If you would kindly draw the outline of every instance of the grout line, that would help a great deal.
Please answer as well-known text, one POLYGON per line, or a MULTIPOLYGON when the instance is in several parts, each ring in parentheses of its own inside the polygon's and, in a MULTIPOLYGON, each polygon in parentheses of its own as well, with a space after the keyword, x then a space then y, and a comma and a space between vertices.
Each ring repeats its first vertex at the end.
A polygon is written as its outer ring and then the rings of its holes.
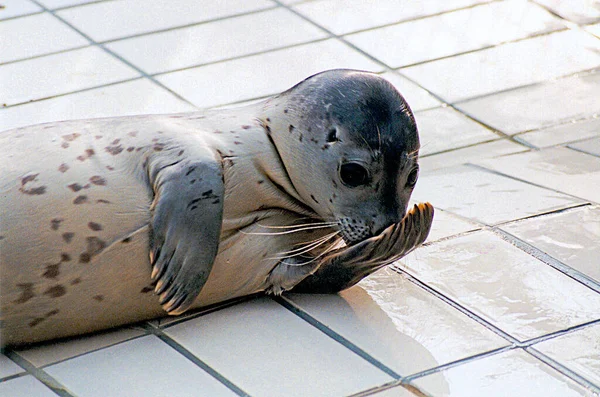
POLYGON ((11 17, 3 18, 5 19, 0 19, 0 23, 5 22, 3 21, 8 21, 17 19, 31 16, 41 14, 42 14, 46 11, 43 9, 41 10, 35 11, 28 13, 17 15, 11 17))
POLYGON ((42 369, 36 367, 23 357, 11 349, 4 349, 4 355, 6 356, 18 365, 27 371, 28 374, 31 375, 50 389, 57 395, 63 397, 73 397, 76 395, 71 392, 63 385, 58 381, 42 369))
MULTIPOLYGON (((422 155, 419 155, 419 159, 427 158, 438 155, 451 153, 459 150, 471 148, 481 145, 490 143, 494 143, 502 141, 512 141, 520 146, 524 147, 525 150, 534 149, 527 144, 515 142, 507 137, 509 136, 502 136, 494 139, 478 142, 459 147, 455 147, 447 149, 422 155)), ((522 152, 517 152, 515 153, 507 153, 509 154, 524 153, 522 152)), ((427 109, 430 110, 439 109, 437 108, 427 109)), ((475 120, 479 124, 483 124, 480 122, 475 120)), ((414 113, 419 113, 423 111, 419 111, 414 113)), ((467 116, 467 118, 474 120, 473 119, 467 116)), ((501 155, 497 157, 501 157, 501 155)))
POLYGON ((383 372, 395 379, 398 380, 402 378, 402 376, 381 362, 347 339, 334 331, 299 307, 292 301, 284 297, 279 296, 277 297, 272 297, 273 300, 281 305, 328 336, 368 362, 383 372))
POLYGON ((410 396, 421 397, 434 397, 429 394, 421 390, 417 387, 413 385, 408 384, 404 384, 400 381, 394 381, 378 386, 353 394, 347 397, 366 397, 371 396, 378 395, 378 393, 390 390, 395 390, 404 389, 409 391, 410 396))
POLYGON ((598 139, 598 136, 594 137, 590 137, 586 138, 576 141, 569 142, 565 147, 570 150, 583 154, 598 158, 600 155, 591 153, 579 148, 571 147, 570 145, 583 142, 589 140, 594 140, 598 139))
POLYGON ((561 330, 528 340, 522 343, 522 347, 531 347, 536 344, 552 339, 560 337, 566 335, 591 327, 600 325, 600 319, 596 319, 591 321, 561 330))
POLYGON ((48 56, 56 55, 66 53, 73 51, 84 49, 93 46, 90 44, 83 45, 67 48, 60 50, 47 53, 40 54, 14 60, 4 62, 0 62, 0 67, 3 66, 21 62, 33 60, 41 58, 48 56))
POLYGON ((180 344, 166 334, 160 329, 149 324, 146 324, 144 328, 151 334, 157 337, 180 354, 192 362, 239 396, 250 397, 250 395, 244 391, 196 356, 180 344))

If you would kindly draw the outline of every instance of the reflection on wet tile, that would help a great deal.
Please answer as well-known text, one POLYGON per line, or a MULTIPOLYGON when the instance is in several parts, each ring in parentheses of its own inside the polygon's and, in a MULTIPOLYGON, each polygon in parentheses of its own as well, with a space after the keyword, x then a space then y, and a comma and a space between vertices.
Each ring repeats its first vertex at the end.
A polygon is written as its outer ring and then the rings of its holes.
POLYGON ((498 136, 486 128, 462 115, 462 114, 449 107, 437 108, 415 113, 419 134, 421 148, 419 153, 421 156, 442 151, 485 141, 495 140, 498 136))
POLYGON ((529 150, 527 147, 517 144, 506 139, 500 139, 495 141, 483 143, 454 150, 423 157, 420 157, 419 161, 422 172, 426 172, 444 168, 452 168, 453 166, 471 163, 480 159, 491 158, 514 153, 523 152, 529 150))
POLYGON ((566 397, 585 396, 592 397, 592 393, 547 365, 521 350, 512 350, 499 354, 474 361, 431 375, 417 379, 411 383, 428 393, 437 397, 477 397, 484 396, 488 397, 521 396, 566 397))
POLYGON ((600 318, 600 294, 597 293, 515 247, 489 231, 483 231, 422 247, 400 261, 408 272, 519 340, 523 341, 600 318))
POLYGON ((166 329, 167 334, 217 371, 251 395, 307 395, 316 396, 347 395, 385 383, 393 379, 272 300, 264 298, 224 309, 166 329))
POLYGON ((600 42, 587 34, 569 30, 507 44, 488 49, 401 69, 401 72, 452 103, 474 97, 550 79, 597 67, 600 63, 600 42))
POLYGON ((121 396, 126 397, 156 395, 154 396, 234 396, 235 394, 190 361, 154 336, 147 336, 56 364, 45 368, 47 372, 78 396, 121 396), (85 367, 85 372, 80 371, 85 367))
POLYGON ((20 373, 25 371, 21 367, 16 364, 6 356, 0 353, 0 379, 20 373))
POLYGON ((111 331, 102 333, 95 335, 86 336, 75 338, 71 340, 45 344, 27 349, 18 351, 19 356, 20 355, 37 367, 45 366, 60 361, 122 342, 144 334, 142 330, 126 329, 111 331))
POLYGON ((94 89, 86 91, 3 109, 0 121, 0 131, 32 124, 56 121, 142 114, 158 114, 194 111, 195 107, 179 99, 172 94, 146 79, 139 79, 131 81, 94 89))
POLYGON ((422 172, 412 196, 412 200, 424 202, 430 201, 434 206, 470 219, 476 220, 490 225, 546 212, 575 205, 582 202, 571 197, 505 177, 473 167, 465 166, 458 166, 429 172, 422 172))
MULTIPOLYGON (((499 130, 509 134, 556 125, 591 116, 600 113, 600 97, 598 93, 600 89, 600 72, 595 73, 584 73, 528 87, 524 87, 458 104, 455 106, 481 121, 499 130)), ((596 66, 600 63, 600 59, 596 61, 596 66)))
MULTIPOLYGON (((600 118, 568 123, 521 134, 514 136, 519 141, 525 142, 539 148, 543 148, 581 140, 587 138, 594 137, 600 134, 600 118)), ((582 143, 568 145, 571 147, 575 147, 579 150, 585 151, 594 150, 594 140, 589 140, 582 143)), ((597 150, 600 156, 600 145, 597 150)))
POLYGON ((0 20, 34 13, 44 11, 41 7, 29 0, 11 0, 10 3, 6 4, 3 3, 4 7, 0 9, 0 20))
POLYGON ((479 49, 540 33, 565 28, 558 19, 540 8, 530 3, 510 1, 489 4, 436 16, 398 24, 351 35, 344 37, 350 42, 394 68, 405 66, 456 54, 479 49), (418 40, 409 39, 417 36, 418 40))
POLYGON ((536 344, 533 347, 591 382, 600 386, 600 323, 596 325, 577 330, 568 334, 536 344))
MULTIPOLYGON (((600 157, 600 137, 592 139, 572 144, 569 145, 571 148, 594 155, 600 157)), ((596 128, 596 134, 600 136, 600 119, 597 119, 596 128)))
POLYGON ((153 74, 222 60, 314 40, 325 37, 326 33, 283 8, 268 11, 170 31, 142 36, 109 44, 107 46, 148 73, 153 74))
POLYGON ((172 0, 167 3, 160 0, 130 0, 126 2, 110 1, 96 3, 59 11, 58 15, 66 20, 98 42, 108 40, 196 23, 237 14, 266 8, 274 4, 265 0, 248 1, 238 0, 232 0, 224 2, 206 2, 199 6, 197 0, 172 0))
POLYGON ((74 91, 138 77, 138 73, 97 47, 85 48, 4 65, 0 66, 0 81, 2 81, 2 103, 10 105, 67 93, 74 91))
POLYGON ((529 219, 512 224, 501 226, 502 229, 514 235, 591 278, 597 280, 600 284, 600 266, 598 260, 600 254, 600 207, 584 207, 561 213, 529 219))
POLYGON ((280 92, 291 87, 303 79, 321 71, 340 67, 380 72, 383 68, 336 40, 327 40, 318 43, 314 43, 224 62, 161 75, 157 79, 200 107, 207 107, 221 105, 237 101, 243 101, 280 92), (321 55, 327 53, 327 58, 321 55), (282 64, 287 65, 283 69, 282 64))
POLYGON ((21 397, 25 396, 46 397, 54 397, 57 395, 39 381, 32 376, 29 375, 4 382, 0 382, 0 395, 4 397, 21 397))
POLYGON ((477 164, 539 185, 560 191, 588 200, 600 203, 600 158, 561 147, 551 148, 492 159, 478 161, 477 164))
POLYGON ((421 88, 407 79, 393 72, 388 72, 381 74, 381 76, 391 82, 406 100, 411 108, 413 112, 440 106, 441 102, 436 99, 425 90, 421 88))
POLYGON ((11 20, 0 23, 0 57, 0 63, 8 62, 31 57, 88 45, 90 43, 80 35, 49 14, 43 13, 11 20))
POLYGON ((544 5, 559 15, 574 22, 581 24, 585 24, 600 20, 600 0, 570 0, 567 2, 560 0, 535 0, 540 4, 544 5))
POLYGON ((434 296, 420 288, 401 275, 388 268, 384 268, 365 279, 358 285, 337 295, 292 294, 288 297, 302 309, 334 331, 341 335, 402 376, 411 374, 507 345, 507 341, 493 333, 434 296))

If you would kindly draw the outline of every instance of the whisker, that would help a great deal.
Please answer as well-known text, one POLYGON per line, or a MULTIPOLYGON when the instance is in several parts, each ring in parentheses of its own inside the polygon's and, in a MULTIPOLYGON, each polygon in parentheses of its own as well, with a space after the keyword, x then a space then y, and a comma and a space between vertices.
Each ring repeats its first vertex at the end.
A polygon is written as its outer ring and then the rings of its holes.
POLYGON ((330 225, 323 225, 313 226, 301 227, 296 229, 278 232, 246 232, 242 230, 238 230, 242 233, 248 235, 282 235, 294 233, 302 231, 311 230, 330 228, 330 227, 335 225, 336 224, 332 224, 330 225))
POLYGON ((289 229, 298 227, 311 226, 334 226, 338 223, 336 222, 313 222, 315 223, 310 223, 294 225, 282 226, 275 226, 258 224, 258 226, 265 228, 276 229, 289 229))
POLYGON ((292 250, 279 253, 280 254, 272 259, 283 259, 301 255, 314 249, 325 243, 339 233, 339 230, 334 232, 313 241, 309 243, 298 248, 292 250), (287 255, 291 253, 293 255, 287 255))
POLYGON ((328 253, 335 249, 339 241, 333 244, 316 257, 297 265, 302 266, 311 263, 319 259, 328 253))

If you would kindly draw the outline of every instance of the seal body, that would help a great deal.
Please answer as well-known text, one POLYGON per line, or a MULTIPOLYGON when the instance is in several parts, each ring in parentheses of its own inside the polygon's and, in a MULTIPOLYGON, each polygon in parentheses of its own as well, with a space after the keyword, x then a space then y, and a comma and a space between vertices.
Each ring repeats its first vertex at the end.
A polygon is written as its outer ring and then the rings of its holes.
POLYGON ((405 219, 407 202, 414 185, 418 145, 415 122, 402 98, 383 79, 364 72, 333 71, 314 76, 285 93, 255 105, 237 109, 170 115, 124 117, 43 124, 0 133, 0 209, 0 273, 1 345, 15 345, 80 334, 183 311, 262 291, 279 293, 297 286, 299 291, 316 292, 336 291, 347 287, 421 243, 427 235, 433 214, 431 207, 418 207, 405 219), (345 104, 338 92, 355 98, 345 104))

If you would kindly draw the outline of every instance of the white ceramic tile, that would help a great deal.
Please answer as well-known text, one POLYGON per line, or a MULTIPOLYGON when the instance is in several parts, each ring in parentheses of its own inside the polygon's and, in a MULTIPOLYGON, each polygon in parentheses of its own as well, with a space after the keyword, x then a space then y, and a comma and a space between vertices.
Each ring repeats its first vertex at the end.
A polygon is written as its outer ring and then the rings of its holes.
POLYGON ((421 110, 437 107, 441 105, 441 103, 425 90, 413 83, 409 80, 393 72, 387 72, 380 75, 392 83, 399 91, 409 104, 410 108, 414 112, 421 110))
POLYGON ((507 341, 469 318, 431 294, 418 287, 403 276, 387 267, 361 281, 359 285, 336 295, 291 294, 289 298, 302 309, 334 331, 341 335, 402 376, 412 374, 507 345, 507 341))
POLYGON ((99 334, 79 337, 70 340, 46 343, 23 350, 19 350, 18 354, 37 367, 41 367, 61 361, 112 345, 143 335, 144 331, 133 329, 120 329, 122 330, 104 332, 99 334))
POLYGON ((41 7, 31 1, 27 0, 9 0, 9 2, 4 2, 1 4, 5 7, 0 8, 0 20, 34 13, 44 11, 41 7))
POLYGON ((528 148, 505 139, 500 139, 495 141, 483 143, 446 152, 432 155, 424 157, 420 157, 419 161, 422 172, 426 172, 444 168, 450 168, 454 166, 469 163, 486 158, 492 158, 504 155, 521 152, 529 150, 528 148))
POLYGON ((412 196, 413 200, 422 202, 429 201, 436 207, 487 224, 495 224, 571 206, 582 202, 568 196, 468 166, 456 166, 429 172, 422 172, 412 196))
POLYGON ((475 50, 526 37, 535 34, 565 28, 558 18, 532 4, 518 0, 511 0, 506 2, 498 2, 453 12, 428 18, 407 22, 346 36, 347 40, 392 67, 396 68, 469 51, 475 50))
POLYGON ((6 21, 0 23, 0 57, 0 63, 3 63, 78 47, 85 46, 89 44, 87 40, 51 15, 46 13, 42 13, 6 21))
POLYGON ((80 5, 88 3, 98 1, 96 0, 36 0, 42 5, 49 9, 54 9, 73 6, 80 5))
POLYGON ((419 133, 421 148, 419 152, 421 156, 482 142, 494 140, 498 138, 498 136, 478 123, 466 117, 460 113, 449 107, 444 107, 418 112, 415 115, 419 133))
POLYGON ((600 324, 577 330, 562 336, 544 341, 533 346, 537 350, 541 352, 595 384, 600 386, 600 324))
POLYGON ((154 336, 147 336, 101 350, 44 368, 47 372, 78 396, 115 396, 131 397, 136 396, 235 396, 235 394, 190 361, 154 336))
MULTIPOLYGON (((600 137, 591 139, 571 144, 568 146, 571 148, 584 152, 600 157, 600 137)), ((595 131, 597 136, 600 135, 600 119, 597 119, 597 122, 595 124, 595 131)))
POLYGON ((0 80, 3 84, 0 88, 0 103, 9 105, 21 103, 67 93, 74 91, 137 77, 138 73, 100 49, 95 47, 85 48, 4 65, 0 66, 0 80))
POLYGON ((561 213, 529 219, 519 222, 502 226, 501 228, 575 269, 600 282, 600 268, 598 260, 600 253, 600 207, 584 207, 561 213))
POLYGON ((142 114, 174 113, 195 110, 195 108, 147 79, 138 79, 131 81, 93 89, 82 92, 57 97, 42 101, 35 102, 0 110, 3 114, 0 118, 0 131, 27 125, 56 121, 142 114))
POLYGON ((324 0, 320 1, 311 1, 295 6, 297 10, 322 26, 339 35, 355 31, 426 16, 486 2, 486 0, 462 0, 428 1, 386 0, 356 0, 349 2, 342 0, 324 0))
MULTIPOLYGON (((542 129, 525 133, 514 136, 518 140, 530 144, 538 148, 543 148, 567 143, 593 137, 600 135, 600 118, 594 118, 587 120, 567 123, 552 127, 542 129)), ((589 152, 591 145, 593 150, 594 140, 588 140, 575 144, 568 145, 583 151, 587 151, 592 154, 600 153, 600 147, 595 152, 589 152)))
POLYGON ((600 203, 600 158, 563 147, 555 147, 538 151, 534 151, 485 160, 481 160, 476 163, 481 166, 552 189, 563 192, 588 200, 600 203))
POLYGON ((600 20, 600 1, 596 0, 570 0, 566 1, 562 0, 536 0, 536 2, 549 8, 554 12, 569 20, 582 24, 590 23, 595 21, 600 20))
POLYGON ((415 394, 408 390, 409 386, 405 386, 401 385, 376 393, 372 394, 372 396, 381 397, 413 397, 420 396, 420 394, 415 394))
POLYGON ((20 373, 25 371, 21 367, 16 364, 6 356, 0 353, 0 379, 20 373))
POLYGON ((273 49, 324 38, 326 33, 285 9, 277 9, 180 29, 138 37, 109 44, 108 47, 150 74, 188 67, 273 49))
POLYGON ((383 68, 336 40, 332 39, 267 53, 157 76, 158 80, 200 107, 216 106, 236 101, 242 101, 277 93, 289 88, 312 74, 328 69, 339 68, 346 68, 367 70, 378 73, 383 68))
POLYGON ((278 396, 301 395, 320 396, 347 395, 385 383, 393 379, 389 376, 273 301, 265 298, 230 307, 166 329, 166 333, 218 372, 250 394, 260 396, 278 396))
POLYGON ((430 243, 440 239, 452 236, 469 231, 476 230, 480 228, 477 224, 465 221, 454 215, 439 209, 435 209, 435 212, 432 226, 426 242, 430 243))
POLYGON ((45 397, 54 397, 57 395, 39 381, 32 376, 29 375, 4 382, 0 382, 0 395, 4 397, 22 397, 26 396, 45 397))
POLYGON ((555 125, 600 114, 600 72, 596 73, 585 73, 548 82, 541 84, 509 91, 457 104, 457 107, 485 123, 508 134, 555 125))
POLYGON ((594 394, 535 358, 521 350, 512 350, 500 354, 474 361, 431 375, 416 380, 412 383, 425 392, 438 397, 478 397, 482 396, 491 397, 522 396, 567 397, 583 396, 592 397, 594 394))
POLYGON ((588 32, 589 31, 593 34, 599 37, 600 39, 600 23, 598 24, 592 25, 588 27, 587 28, 588 32))
POLYGON ((266 0, 247 1, 239 0, 207 1, 200 4, 195 0, 173 0, 166 2, 159 0, 129 0, 125 1, 106 1, 58 11, 58 15, 66 20, 98 42, 139 34, 191 24, 265 8, 274 4, 266 0))
POLYGON ((450 102, 454 102, 511 88, 543 81, 596 67, 600 64, 600 41, 582 32, 569 30, 507 44, 479 51, 402 69, 401 72, 450 102))
POLYGON ((522 341, 541 336, 600 318, 600 294, 590 289, 515 247, 489 231, 481 231, 422 247, 400 261, 404 269, 422 281, 514 337, 522 341))

